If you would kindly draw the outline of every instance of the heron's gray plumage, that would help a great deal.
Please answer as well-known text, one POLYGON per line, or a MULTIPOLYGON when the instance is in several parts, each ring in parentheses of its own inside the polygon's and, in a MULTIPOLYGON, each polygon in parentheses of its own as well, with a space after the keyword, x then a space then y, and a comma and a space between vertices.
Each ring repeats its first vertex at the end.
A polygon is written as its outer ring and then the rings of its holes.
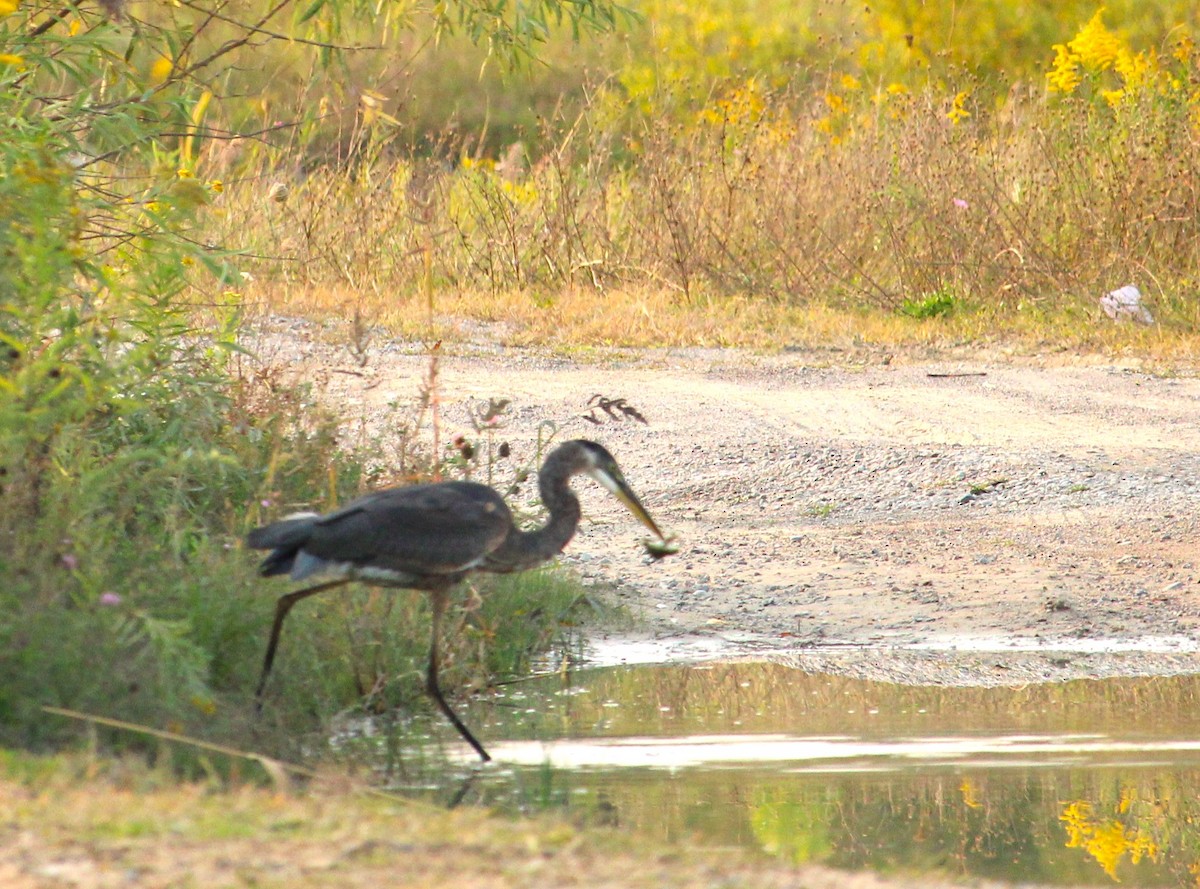
POLYGON ((465 572, 478 568, 487 555, 502 543, 512 525, 511 513, 501 497, 493 490, 477 483, 457 481, 387 489, 359 498, 343 508, 323 516, 285 520, 252 531, 247 540, 251 548, 272 549, 259 570, 265 576, 288 573, 297 581, 327 570, 379 584, 425 589, 428 583, 455 583, 465 572))

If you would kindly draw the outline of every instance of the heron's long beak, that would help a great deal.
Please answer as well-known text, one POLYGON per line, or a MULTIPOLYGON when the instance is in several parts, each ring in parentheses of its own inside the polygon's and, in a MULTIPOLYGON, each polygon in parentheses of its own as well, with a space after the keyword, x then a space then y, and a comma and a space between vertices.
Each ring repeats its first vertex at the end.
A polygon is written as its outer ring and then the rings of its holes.
POLYGON ((613 475, 597 466, 591 473, 596 480, 614 495, 643 524, 662 540, 667 539, 638 498, 622 477, 613 475))

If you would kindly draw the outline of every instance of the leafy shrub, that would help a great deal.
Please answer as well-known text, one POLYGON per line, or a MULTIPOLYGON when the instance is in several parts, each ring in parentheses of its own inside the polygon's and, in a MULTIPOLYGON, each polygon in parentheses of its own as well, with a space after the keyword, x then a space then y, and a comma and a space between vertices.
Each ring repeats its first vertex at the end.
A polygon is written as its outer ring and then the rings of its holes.
MULTIPOLYGON (((39 712, 49 704, 212 734, 238 731, 257 672, 271 601, 236 548, 237 539, 275 503, 309 502, 316 490, 335 503, 360 491, 369 476, 366 455, 341 448, 334 419, 314 408, 302 391, 239 375, 240 278, 202 235, 226 192, 224 182, 195 176, 199 142, 222 135, 204 124, 214 100, 210 81, 260 34, 202 6, 153 8, 134 30, 120 23, 129 12, 116 0, 100 9, 0 2, 0 115, 7 129, 0 143, 0 574, 0 744, 54 744, 78 731, 39 712)), ((559 7, 550 0, 530 5, 518 20, 491 21, 485 6, 463 3, 461 26, 501 42, 508 53, 536 46, 538 19, 559 7)), ((323 670, 317 657, 303 669, 341 683, 307 712, 321 716, 345 702, 346 672, 323 670)), ((578 21, 603 20, 609 6, 584 2, 565 10, 578 21)), ((314 3, 295 23, 302 26, 323 7, 314 3)))

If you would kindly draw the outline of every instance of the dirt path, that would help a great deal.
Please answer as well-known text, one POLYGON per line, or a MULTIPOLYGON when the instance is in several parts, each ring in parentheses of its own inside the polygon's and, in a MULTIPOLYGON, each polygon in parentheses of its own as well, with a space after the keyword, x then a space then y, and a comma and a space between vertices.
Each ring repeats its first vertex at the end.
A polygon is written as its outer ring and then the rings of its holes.
MULTIPOLYGON (((645 615, 651 628, 639 646, 622 645, 618 657, 771 656, 813 668, 905 681, 1006 684, 1044 679, 1200 670, 1200 573, 1196 568, 1197 517, 1200 513, 1200 379, 1155 376, 1108 366, 1053 366, 963 360, 818 367, 816 355, 763 358, 709 350, 609 356, 602 362, 577 362, 483 345, 443 347, 440 382, 448 434, 466 427, 465 405, 497 396, 514 400, 504 437, 527 452, 542 419, 558 422, 561 437, 592 437, 608 445, 661 525, 680 535, 681 553, 650 565, 640 556, 638 528, 598 490, 578 485, 589 519, 563 559, 645 615), (626 398, 650 421, 594 424, 581 417, 592 394, 626 398)), ((352 372, 346 351, 320 345, 293 328, 267 335, 254 346, 267 361, 293 361, 298 373, 318 377, 332 401, 370 427, 385 421, 388 403, 413 399, 427 362, 417 350, 397 345, 377 349, 363 376, 352 372)), ((596 657, 612 655, 600 639, 596 657)))

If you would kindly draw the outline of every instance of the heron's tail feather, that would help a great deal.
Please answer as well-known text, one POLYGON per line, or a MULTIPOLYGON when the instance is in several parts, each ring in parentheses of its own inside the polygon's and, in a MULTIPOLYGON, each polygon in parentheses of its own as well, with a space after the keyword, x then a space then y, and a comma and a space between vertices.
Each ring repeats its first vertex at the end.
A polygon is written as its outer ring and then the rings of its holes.
POLYGON ((247 535, 247 545, 252 548, 273 550, 260 565, 259 571, 262 576, 271 576, 290 573, 303 546, 309 540, 316 515, 312 514, 285 519, 253 530, 247 535))

